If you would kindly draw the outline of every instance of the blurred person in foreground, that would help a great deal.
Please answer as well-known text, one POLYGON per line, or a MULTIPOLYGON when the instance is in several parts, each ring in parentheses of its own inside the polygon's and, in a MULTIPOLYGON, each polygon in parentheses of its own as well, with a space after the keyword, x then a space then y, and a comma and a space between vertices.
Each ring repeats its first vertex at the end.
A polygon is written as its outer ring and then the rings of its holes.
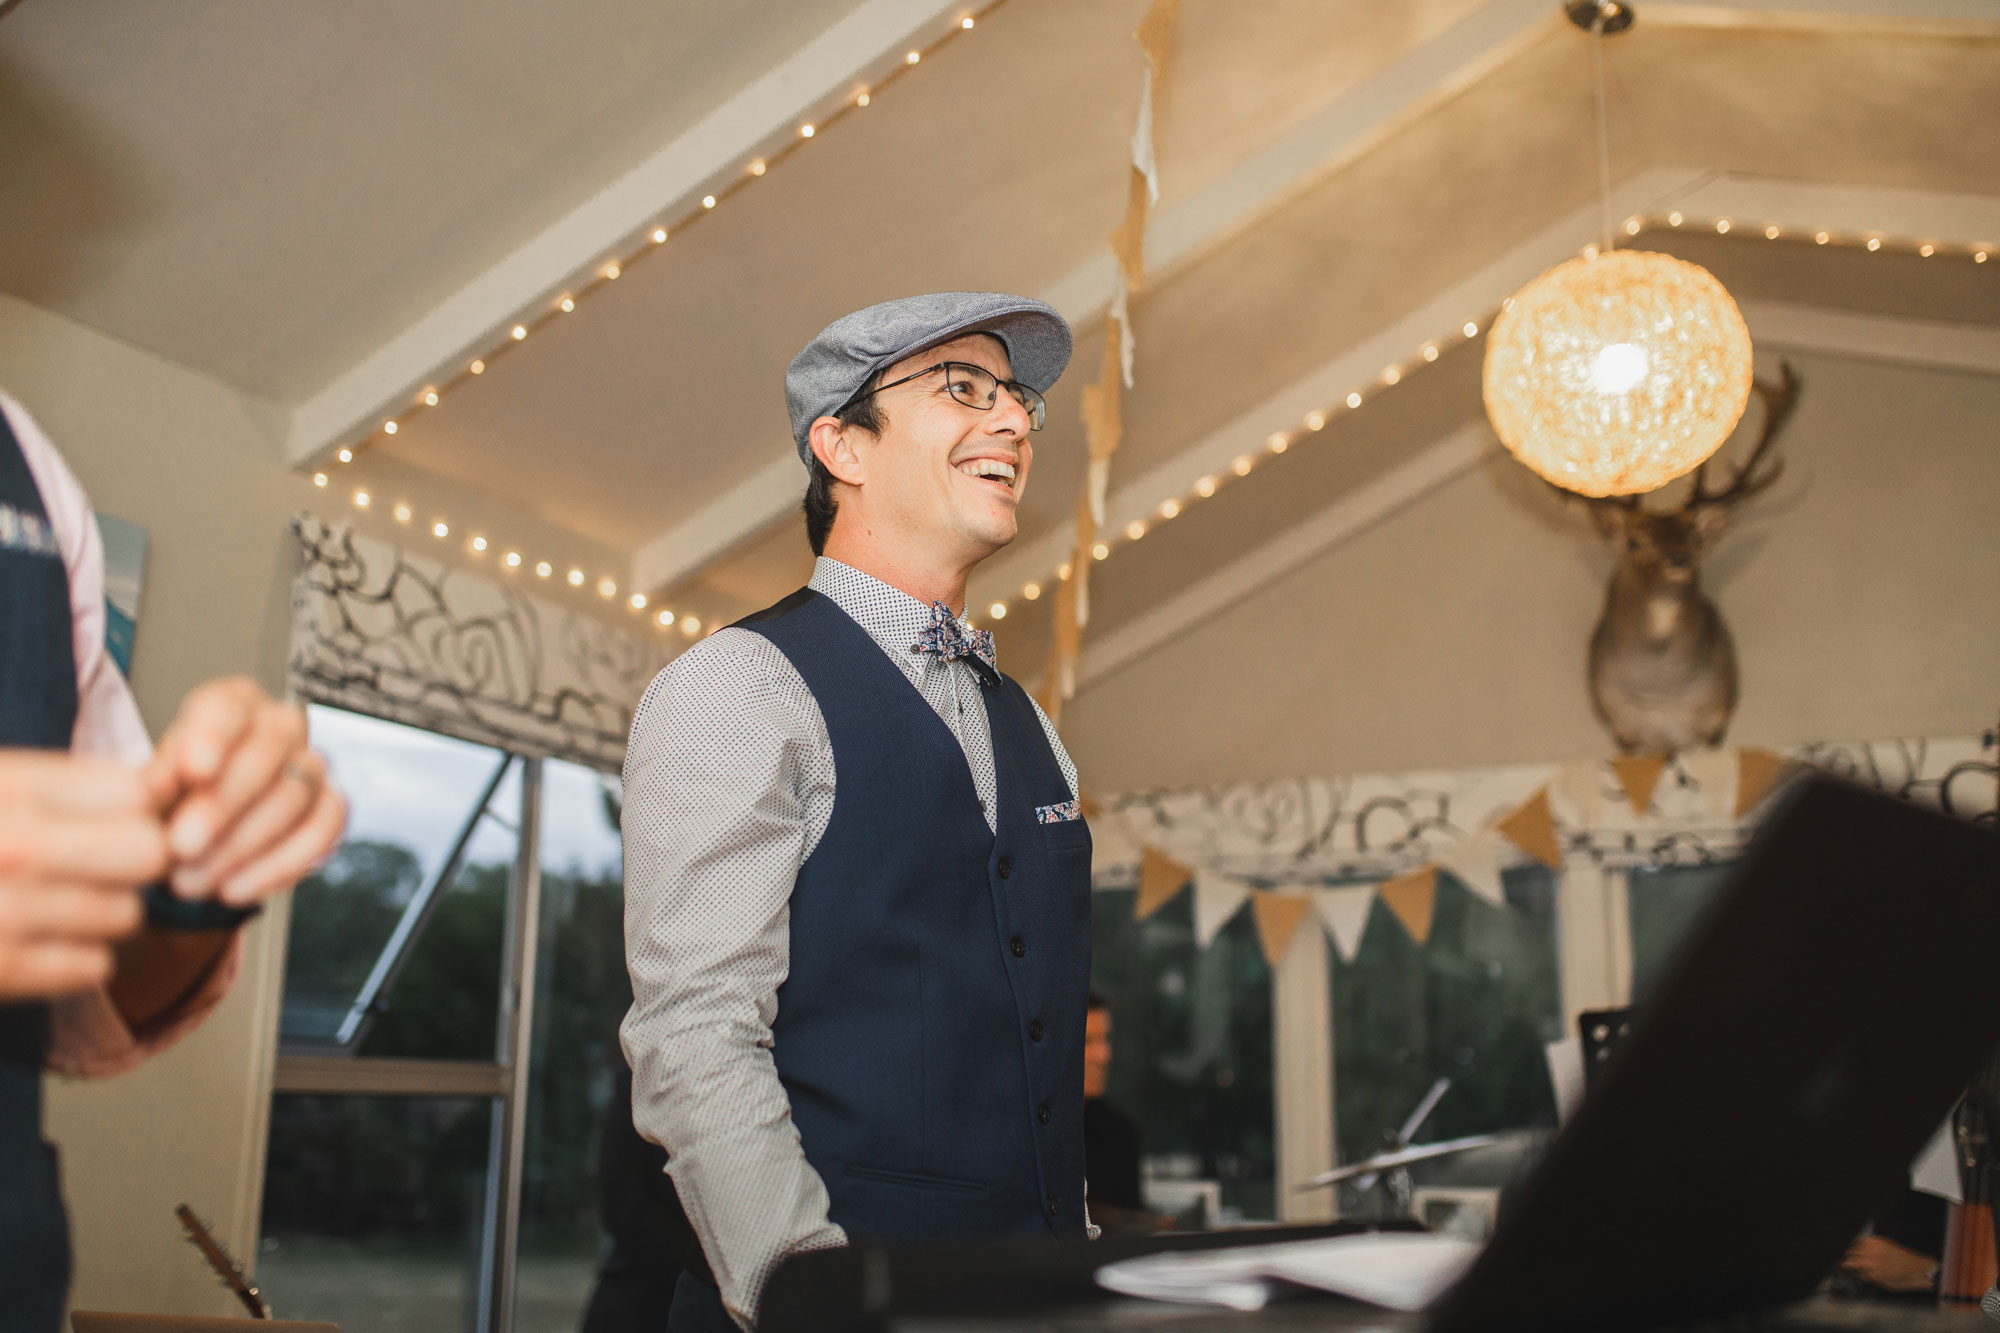
POLYGON ((817 562, 808 587, 694 646, 657 677, 636 711, 625 768, 626 947, 635 1000, 623 1028, 638 1130, 660 1144, 700 1246, 671 1306, 673 1333, 717 1333, 754 1324, 766 1280, 786 1256, 864 1236, 888 1240, 1004 1234, 1085 1235, 1082 1054, 1090 957, 1089 840, 1073 768, 1040 708, 997 667, 991 636, 965 623, 966 588, 972 569, 1012 541, 1049 390, 1072 350, 1068 325, 1044 302, 1000 294, 938 293, 875 305, 829 324, 790 363, 785 386, 795 445, 807 470, 806 531, 817 562))
POLYGON ((307 742, 305 718, 242 678, 212 682, 191 692, 156 750, 105 644, 104 555, 89 500, 52 445, 18 403, 0 393, 0 1331, 51 1333, 59 1327, 70 1275, 69 1239, 54 1150, 41 1139, 41 1082, 44 1069, 82 1078, 120 1073, 180 1038, 218 1003, 234 979, 241 952, 239 928, 268 896, 286 889, 332 848, 345 821, 345 806, 307 742))
POLYGON ((1091 1186, 1092 1219, 1114 1234, 1148 1234, 1162 1229, 1163 1219, 1145 1209, 1142 1186, 1143 1137, 1138 1121, 1108 1099, 1107 1092, 1113 1053, 1113 1020, 1107 999, 1093 991, 1088 1000, 1084 1054, 1084 1145, 1086 1172, 1091 1186))

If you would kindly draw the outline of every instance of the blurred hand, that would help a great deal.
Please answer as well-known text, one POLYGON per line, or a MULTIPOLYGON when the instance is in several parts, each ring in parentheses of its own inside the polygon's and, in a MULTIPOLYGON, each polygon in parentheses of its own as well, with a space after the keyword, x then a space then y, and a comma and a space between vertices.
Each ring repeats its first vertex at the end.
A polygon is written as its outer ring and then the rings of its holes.
POLYGON ((168 863, 165 834, 153 795, 137 771, 112 761, 25 750, 0 750, 0 1000, 49 998, 102 984, 112 975, 112 944, 136 931, 144 916, 138 889, 160 877, 168 863))
POLYGON ((1925 1291, 1932 1287, 1936 1260, 1880 1236, 1870 1235, 1859 1239, 1850 1248, 1842 1265, 1844 1269, 1885 1290, 1903 1292, 1925 1291))
POLYGON ((336 844, 347 818, 344 798, 328 783, 324 761, 308 747, 306 717, 301 709, 273 701, 252 680, 236 677, 211 682, 190 693, 147 769, 146 780, 165 810, 171 888, 183 898, 216 898, 231 906, 248 906, 287 888, 320 861, 336 844))

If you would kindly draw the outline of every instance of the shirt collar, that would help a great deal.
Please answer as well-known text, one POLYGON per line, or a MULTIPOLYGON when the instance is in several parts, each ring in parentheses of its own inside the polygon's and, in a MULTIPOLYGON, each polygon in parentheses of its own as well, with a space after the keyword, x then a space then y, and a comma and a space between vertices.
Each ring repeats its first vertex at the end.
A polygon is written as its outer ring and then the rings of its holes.
MULTIPOLYGON (((833 558, 818 556, 808 587, 832 600, 886 650, 897 654, 910 652, 932 620, 929 605, 896 588, 833 558)), ((960 624, 966 624, 964 615, 959 615, 960 624)))

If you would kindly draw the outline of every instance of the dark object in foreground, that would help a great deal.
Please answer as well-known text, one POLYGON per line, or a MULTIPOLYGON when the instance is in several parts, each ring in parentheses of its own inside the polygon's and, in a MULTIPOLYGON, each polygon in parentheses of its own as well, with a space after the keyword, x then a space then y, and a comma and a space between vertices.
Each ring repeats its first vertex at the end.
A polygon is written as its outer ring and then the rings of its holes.
MULTIPOLYGON (((1649 1003, 1468 1274, 1432 1312, 1432 1331, 1648 1328, 1768 1309, 1805 1298, 1836 1265, 1859 1226, 1904 1182, 1907 1165, 2000 1037, 2000 838, 1965 823, 1823 777, 1795 786, 1696 928, 1649 1003)), ((832 1251, 795 1257, 777 1272, 765 1296, 763 1331, 879 1329, 891 1318, 968 1316, 951 1327, 1009 1328, 1009 1317, 1070 1307, 1061 1327, 1089 1327, 1095 1268, 1140 1253, 1340 1234, 1323 1227, 1087 1244, 1010 1240, 832 1251)), ((1317 1300, 1249 1315, 1215 1314, 1213 1326, 1339 1326, 1416 1327, 1417 1318, 1317 1300)), ((1873 1328, 1823 1308, 1808 1318, 1873 1328)), ((1186 1328, 1185 1312, 1162 1308, 1162 1322, 1186 1328)), ((1776 1314, 1758 1326, 1798 1326, 1776 1314)))

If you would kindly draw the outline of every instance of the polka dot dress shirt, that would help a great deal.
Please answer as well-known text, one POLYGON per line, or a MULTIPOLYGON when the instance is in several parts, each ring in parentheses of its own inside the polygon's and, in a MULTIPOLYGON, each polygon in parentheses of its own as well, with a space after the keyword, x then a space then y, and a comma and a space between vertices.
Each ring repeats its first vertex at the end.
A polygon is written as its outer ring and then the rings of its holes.
MULTIPOLYGON (((754 631, 729 627, 700 642, 657 675, 636 710, 624 771, 625 931, 634 1001, 620 1032, 634 1071, 633 1115, 639 1130, 668 1149, 671 1175, 729 1308, 747 1326, 769 1273, 790 1253, 844 1244, 846 1235, 828 1219, 828 1192, 804 1156, 772 1055, 771 1025, 789 962, 789 900, 798 871, 824 834, 832 812, 836 777, 833 749, 818 704, 797 671, 774 644, 754 631)), ((997 780, 982 690, 968 661, 943 662, 914 646, 931 620, 927 604, 839 562, 821 557, 809 584, 853 618, 882 648, 960 741, 989 827, 995 825, 997 780)), ((1041 724, 1074 797, 1078 789, 1074 766, 1044 715, 1041 724)))

